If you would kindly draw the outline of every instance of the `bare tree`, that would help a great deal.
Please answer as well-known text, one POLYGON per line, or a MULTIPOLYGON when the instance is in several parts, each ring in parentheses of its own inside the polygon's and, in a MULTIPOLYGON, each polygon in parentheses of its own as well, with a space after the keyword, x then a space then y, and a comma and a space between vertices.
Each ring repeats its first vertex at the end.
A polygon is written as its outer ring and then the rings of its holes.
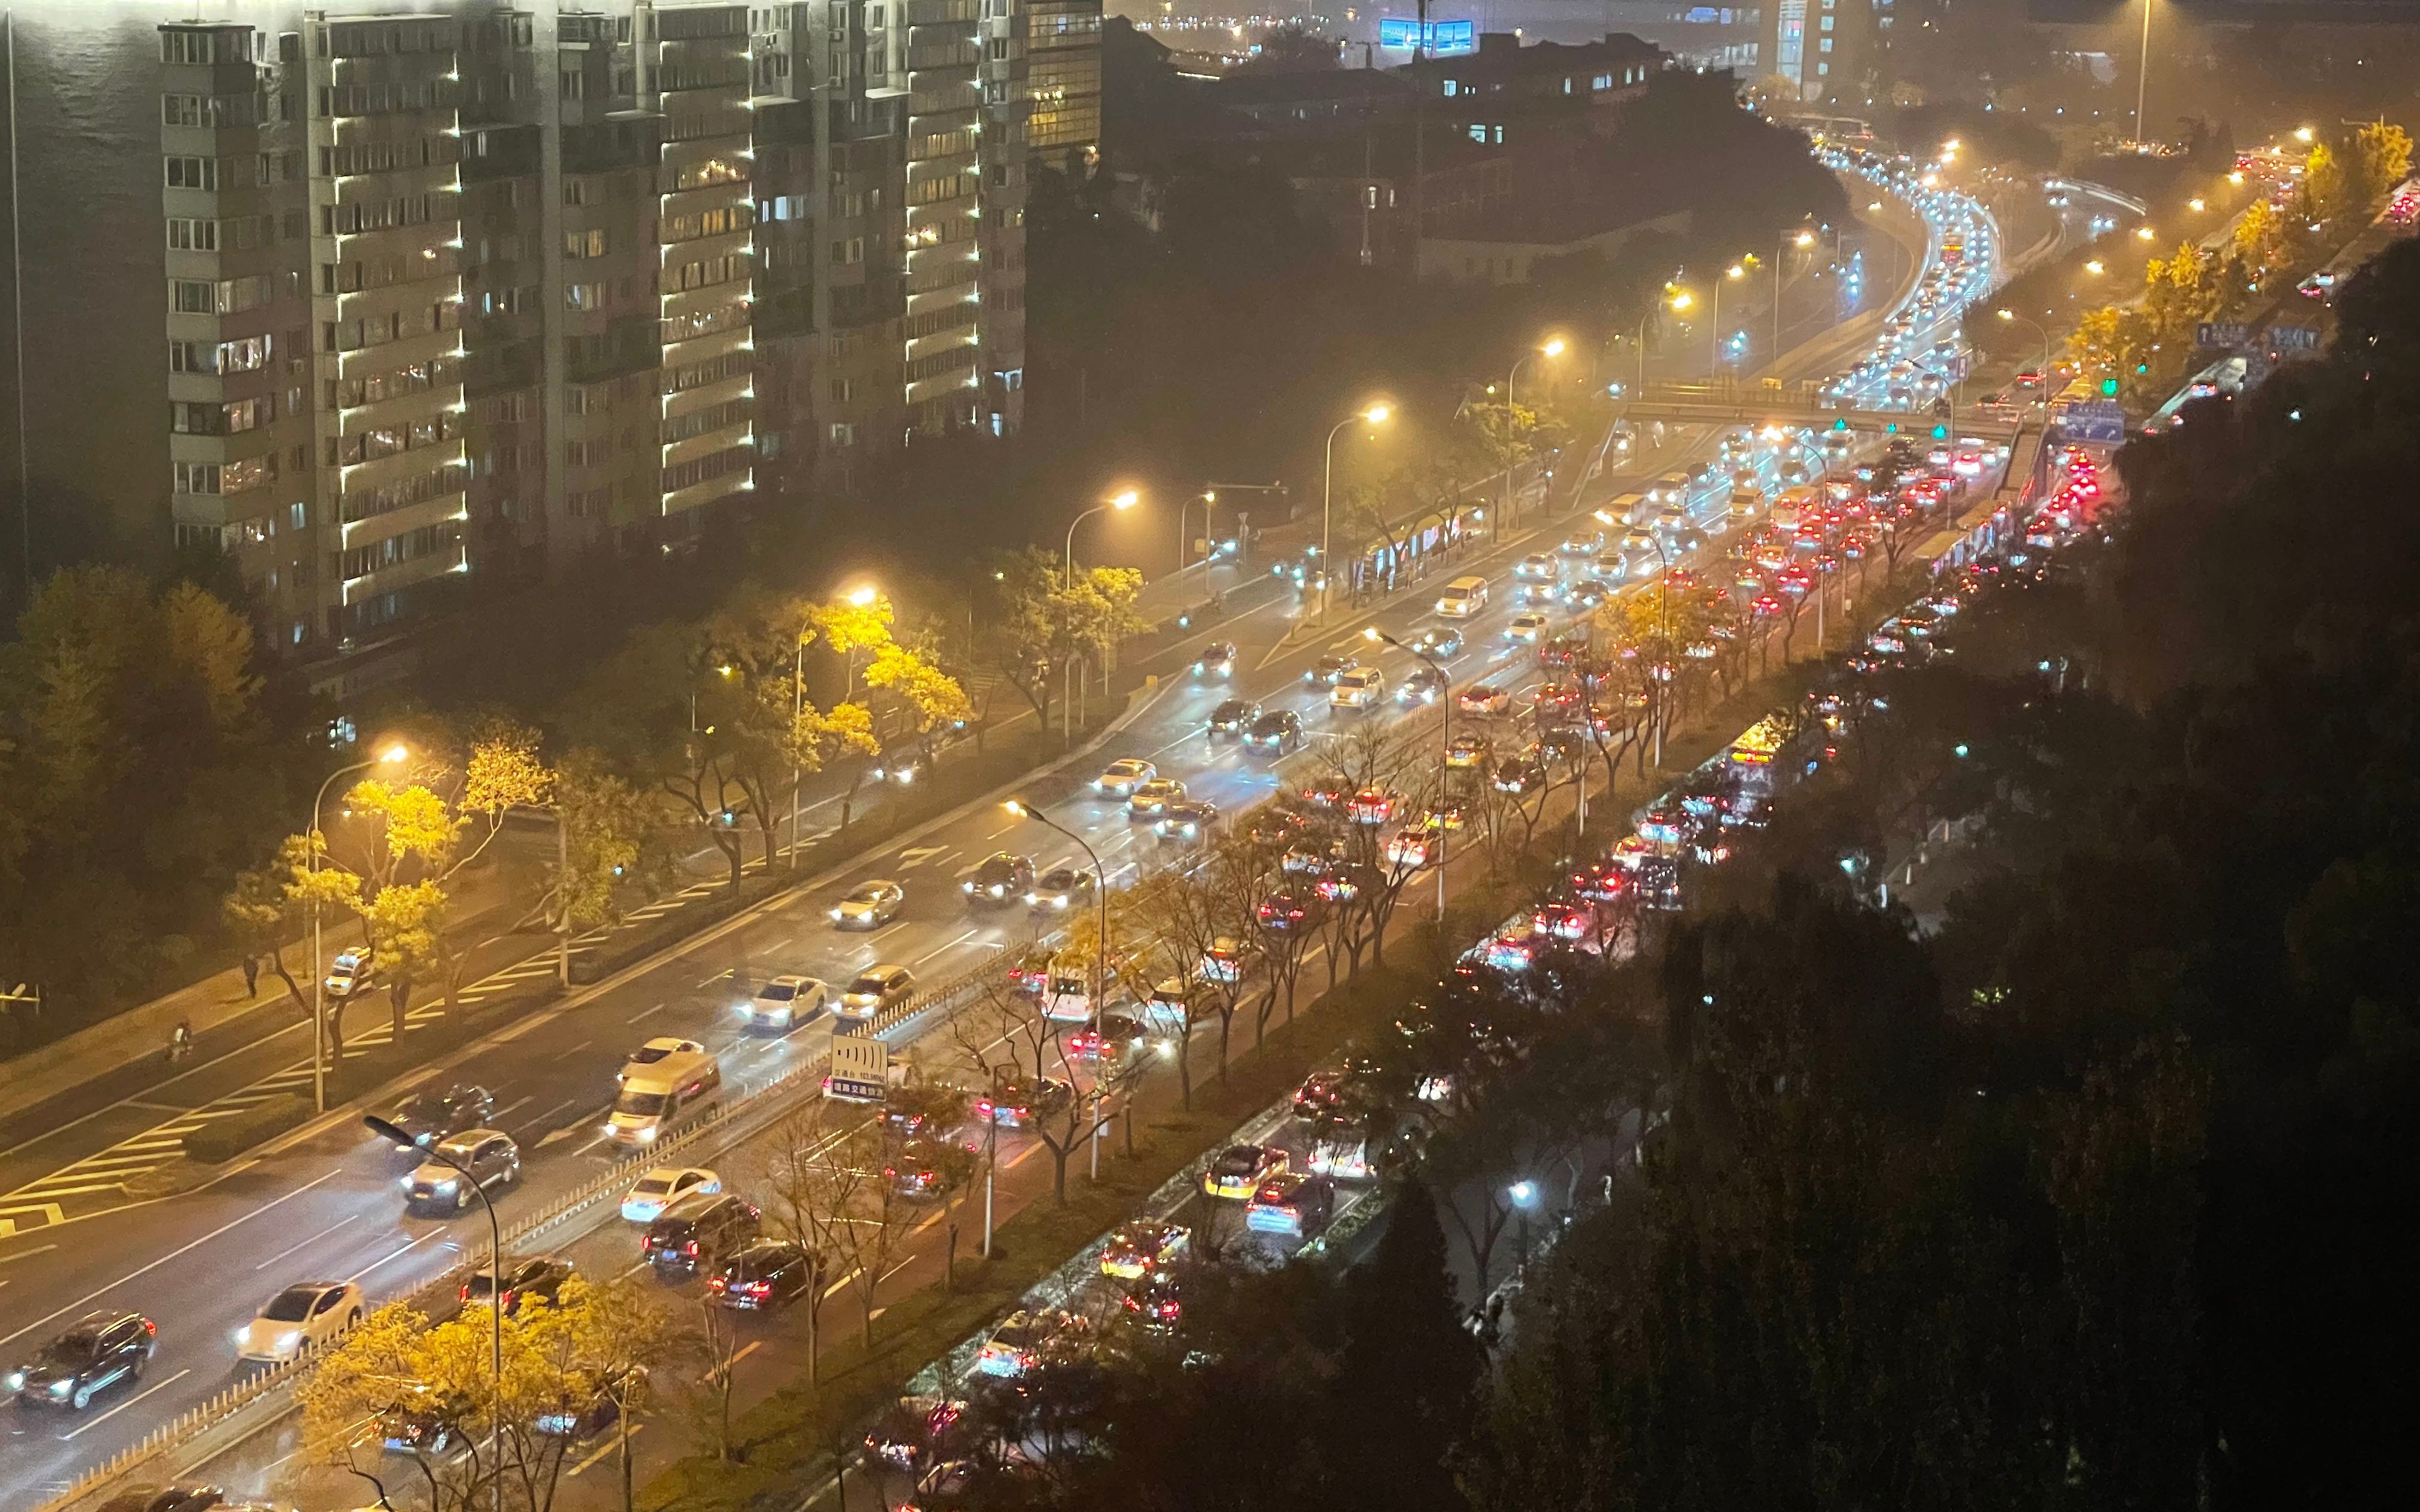
POLYGON ((986 984, 982 996, 963 1010, 951 1023, 952 1041, 989 1086, 994 1101, 992 1119, 1000 1118, 999 1099, 1012 1087, 1023 1097, 1020 1127, 1038 1139, 1053 1160, 1053 1201, 1064 1205, 1066 1164, 1084 1128, 1084 1089, 1076 1085, 1063 1037, 1071 1026, 1047 1014, 1044 1000, 1032 997, 1003 980, 986 984))
MULTIPOLYGON (((829 1282, 848 1252, 847 1231, 869 1175, 862 1165, 831 1158, 836 1149, 874 1123, 850 1105, 817 1097, 770 1132, 771 1154, 767 1176, 768 1206, 777 1230, 807 1253, 813 1276, 806 1300, 808 1326, 807 1374, 811 1383, 818 1380, 821 1315, 829 1282)), ((878 1168, 870 1180, 881 1180, 878 1168)))

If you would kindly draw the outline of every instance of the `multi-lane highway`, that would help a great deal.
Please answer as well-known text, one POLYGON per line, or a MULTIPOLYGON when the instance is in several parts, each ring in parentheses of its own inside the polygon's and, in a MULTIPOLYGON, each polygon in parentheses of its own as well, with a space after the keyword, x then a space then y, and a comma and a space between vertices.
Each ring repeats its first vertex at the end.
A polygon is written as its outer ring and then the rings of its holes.
MULTIPOLYGON (((411 1293, 448 1269, 484 1229, 482 1217, 426 1221, 403 1213, 397 1158, 347 1118, 324 1123, 240 1163, 201 1190, 0 1242, 0 1358, 24 1357, 75 1317, 100 1307, 135 1309, 157 1322, 161 1345, 145 1377, 104 1395, 81 1415, 14 1407, 0 1458, 0 1505, 27 1506, 242 1375, 230 1338, 268 1297, 300 1279, 355 1280, 374 1302, 411 1293)), ((499 1199, 506 1223, 592 1179, 616 1157, 597 1130, 625 1055, 650 1036, 682 1035, 714 1047, 735 1089, 756 1089, 827 1053, 824 1025, 777 1038, 746 1032, 738 1009, 769 976, 795 971, 841 985, 874 964, 893 963, 938 982, 1056 924, 1018 905, 973 911, 954 885, 959 872, 998 849, 1028 854, 1040 870, 1083 858, 1050 831, 979 803, 809 887, 740 914, 674 952, 619 974, 466 1049, 424 1081, 477 1080, 495 1096, 495 1123, 521 1144, 525 1179, 499 1199), (841 933, 826 912, 844 890, 878 876, 905 886, 906 910, 876 931, 841 933)), ((1526 526, 1432 569, 1429 585, 1369 614, 1339 612, 1326 628, 1305 631, 1306 604, 1293 594, 1166 653, 1172 672, 1216 635, 1238 646, 1231 678, 1167 682, 1098 759, 1145 757, 1230 814, 1266 797, 1282 780, 1268 762, 1204 737, 1207 710, 1230 695, 1298 710, 1312 732, 1338 732, 1395 714, 1334 711, 1302 675, 1319 656, 1342 653, 1371 659, 1392 683, 1416 666, 1398 652, 1368 656, 1365 623, 1405 640, 1435 620, 1427 600, 1447 576, 1475 570, 1506 588, 1513 559, 1555 545, 1557 532, 1526 526)), ((1034 780, 1025 790, 1098 852, 1113 886, 1154 860, 1161 841, 1083 786, 1099 763, 1087 760, 1034 780)), ((1534 681, 1528 646, 1504 638, 1513 595, 1501 592, 1487 611, 1459 624, 1466 644, 1448 664, 1457 687, 1481 680, 1534 681)), ((1683 425, 1591 488, 1590 503, 1713 456, 1714 432, 1683 425)), ((208 1470, 212 1479, 263 1492, 285 1484, 276 1439, 267 1436, 208 1470)), ((635 1244, 613 1224, 571 1251, 589 1269, 621 1270, 635 1244)), ((898 1046, 947 1059, 948 1033, 928 1019, 893 1031, 898 1046)), ((1709 523, 1724 505, 1730 480, 1718 469, 1692 489, 1691 516, 1709 523)), ((741 1185, 762 1152, 742 1149, 714 1156, 741 1185)), ((332 1505, 358 1491, 314 1487, 303 1505, 332 1505)), ((1775 485, 1779 455, 1767 447, 1757 463, 1775 485)), ((1003 1162, 1025 1158, 1020 1135, 1007 1135, 1003 1162)), ((143 1117, 139 1099, 114 1116, 143 1117)))

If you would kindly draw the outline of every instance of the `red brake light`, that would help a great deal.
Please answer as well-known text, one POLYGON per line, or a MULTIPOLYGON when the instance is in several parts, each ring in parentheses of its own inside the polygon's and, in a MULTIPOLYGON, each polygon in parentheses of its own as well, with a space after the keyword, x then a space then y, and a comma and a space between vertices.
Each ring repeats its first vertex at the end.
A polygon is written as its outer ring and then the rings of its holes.
POLYGON ((459 1289, 459 1300, 467 1302, 470 1296, 470 1286, 466 1283, 459 1289))
POLYGON ((147 1318, 144 1321, 144 1325, 147 1335, 156 1336, 157 1331, 156 1322, 147 1318))
POLYGON ((696 1257, 700 1252, 699 1242, 691 1241, 687 1242, 684 1248, 684 1254, 690 1257, 696 1257))

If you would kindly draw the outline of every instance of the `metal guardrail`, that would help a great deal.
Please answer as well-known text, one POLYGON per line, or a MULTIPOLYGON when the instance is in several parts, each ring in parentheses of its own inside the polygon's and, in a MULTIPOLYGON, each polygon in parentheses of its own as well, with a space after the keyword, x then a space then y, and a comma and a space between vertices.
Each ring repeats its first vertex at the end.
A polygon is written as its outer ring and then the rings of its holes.
MULTIPOLYGON (((747 1119, 757 1119, 751 1135, 782 1111, 777 1105, 807 1085, 821 1088, 822 1061, 808 1060, 748 1095, 717 1103, 672 1138, 622 1160, 556 1198, 550 1206, 502 1229, 505 1250, 572 1217, 650 1168, 747 1119)), ((145 1465, 195 1441, 303 1377, 318 1357, 302 1355, 237 1383, 163 1426, 79 1478, 64 1491, 40 1504, 35 1512, 65 1512, 145 1465)), ((994 945, 980 964, 876 1016, 869 1026, 879 1034, 929 1012, 957 1009, 990 979, 1004 949, 994 945)), ((432 1313, 471 1276, 490 1267, 489 1247, 466 1248, 460 1260, 397 1304, 432 1313)))

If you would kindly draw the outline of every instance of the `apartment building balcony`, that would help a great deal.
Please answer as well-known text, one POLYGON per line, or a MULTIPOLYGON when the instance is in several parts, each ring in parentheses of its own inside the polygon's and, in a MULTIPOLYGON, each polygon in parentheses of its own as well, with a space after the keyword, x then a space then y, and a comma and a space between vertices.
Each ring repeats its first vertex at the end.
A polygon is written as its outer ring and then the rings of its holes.
POLYGON ((753 434, 753 415, 746 415, 720 428, 661 446, 661 466, 667 469, 747 442, 753 434))
POLYGON ((661 513, 668 517, 704 506, 734 494, 752 490, 754 486, 752 470, 743 468, 661 496, 661 513))
POLYGON ((410 560, 384 566, 359 577, 343 579, 340 602, 349 607, 449 574, 468 571, 466 546, 458 540, 410 560))
POLYGON ((665 292, 659 296, 659 317, 665 318, 686 316, 721 306, 745 301, 752 293, 752 256, 740 272, 720 283, 675 292, 665 292))
POLYGON ((753 379, 750 375, 743 373, 713 383, 685 390, 663 397, 661 419, 670 420, 735 400, 751 397, 753 379))
POLYGON ((339 486, 346 493, 363 493, 392 486, 442 467, 461 465, 464 461, 463 449, 459 441, 442 441, 361 462, 338 466, 339 486))
POLYGON ((752 347, 752 326, 743 323, 738 325, 687 339, 662 343, 660 348, 662 363, 666 368, 707 361, 752 347))
POLYGON ((341 349, 334 354, 337 377, 352 378, 462 354, 464 349, 462 333, 457 330, 439 330, 374 344, 341 349))
POLYGON ((902 8, 909 27, 921 27, 962 22, 971 23, 980 19, 979 0, 906 0, 902 8))
POLYGON ((467 519, 467 491, 458 489, 360 519, 342 522, 338 529, 341 548, 350 549, 402 535, 423 527, 467 519))

